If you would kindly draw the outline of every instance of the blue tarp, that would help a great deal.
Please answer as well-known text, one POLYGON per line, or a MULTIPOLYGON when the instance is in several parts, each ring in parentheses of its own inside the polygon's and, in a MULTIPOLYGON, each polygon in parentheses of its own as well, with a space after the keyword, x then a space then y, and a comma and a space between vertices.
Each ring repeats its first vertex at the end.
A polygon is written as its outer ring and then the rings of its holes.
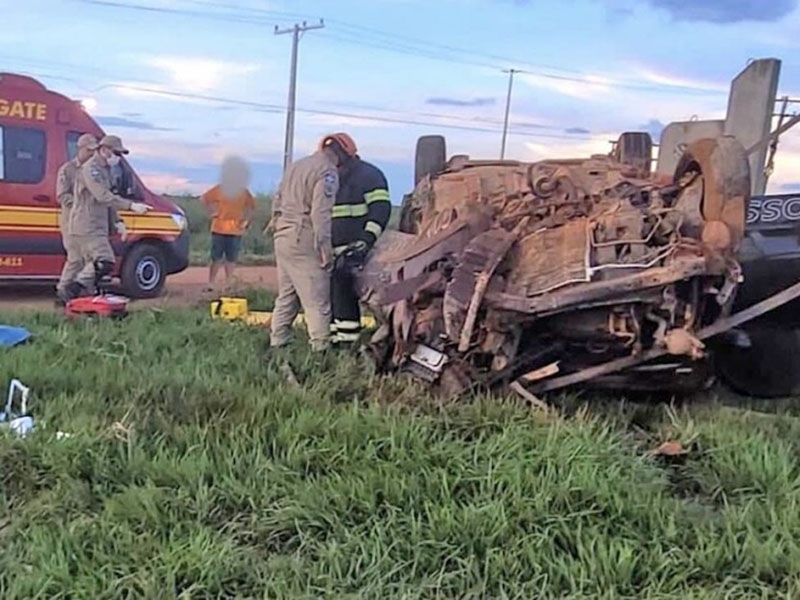
POLYGON ((0 325, 0 347, 12 347, 25 342, 31 337, 31 333, 25 329, 11 326, 0 325))

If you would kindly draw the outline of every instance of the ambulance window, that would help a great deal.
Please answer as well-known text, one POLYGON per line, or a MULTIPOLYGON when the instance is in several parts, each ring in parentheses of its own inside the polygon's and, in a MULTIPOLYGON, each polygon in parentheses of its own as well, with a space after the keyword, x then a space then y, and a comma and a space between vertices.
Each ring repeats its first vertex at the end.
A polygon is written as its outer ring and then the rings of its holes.
POLYGON ((67 152, 68 160, 71 160, 76 157, 78 152, 77 143, 79 136, 80 138, 81 133, 75 132, 68 132, 67 137, 67 152))
POLYGON ((45 169, 46 137, 42 130, 28 128, 8 127, 0 127, 0 180, 10 183, 35 184, 40 182, 44 179, 45 169))

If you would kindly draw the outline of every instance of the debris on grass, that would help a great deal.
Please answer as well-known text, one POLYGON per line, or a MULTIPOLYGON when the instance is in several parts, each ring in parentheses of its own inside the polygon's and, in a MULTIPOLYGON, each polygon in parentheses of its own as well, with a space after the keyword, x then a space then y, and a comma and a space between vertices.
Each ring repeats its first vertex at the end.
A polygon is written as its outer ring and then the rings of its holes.
POLYGON ((510 385, 510 389, 525 400, 530 406, 538 409, 544 412, 548 412, 550 409, 549 405, 528 391, 518 382, 514 382, 510 385))
POLYGON ((689 451, 679 442, 675 441, 666 441, 657 448, 652 451, 653 456, 675 457, 687 455, 689 451))
POLYGON ((27 406, 30 389, 24 385, 17 379, 12 379, 9 386, 5 408, 0 414, 0 426, 6 427, 20 437, 25 437, 34 427, 34 421, 32 416, 28 413, 27 406), (19 401, 15 410, 15 401, 19 395, 19 401))
POLYGON ((130 368, 120 369, 113 355, 120 333, 116 326, 58 328, 56 317, 35 317, 43 329, 36 343, 8 355, 3 382, 13 374, 49 402, 33 405, 38 421, 75 433, 74 441, 48 445, 39 432, 24 444, 10 435, 0 437, 0 499, 13 525, 0 518, 0 587, 2 598, 110 597, 173 597, 554 598, 800 598, 796 575, 800 570, 799 426, 795 418, 754 421, 747 413, 688 407, 672 414, 662 404, 646 409, 609 398, 605 415, 594 397, 553 398, 553 411, 571 418, 542 418, 517 402, 499 402, 488 394, 446 404, 399 377, 378 376, 370 386, 352 355, 332 353, 320 360, 301 341, 263 361, 265 336, 252 328, 234 327, 221 336, 202 310, 173 312, 162 322, 134 313, 124 334, 130 368), (641 456, 665 441, 677 441, 688 451, 686 467, 641 456), (279 363, 288 359, 304 390, 289 394, 279 363), (630 436, 632 422, 646 431, 630 436))
POLYGON ((0 325, 0 346, 5 347, 13 347, 21 344, 29 340, 32 334, 28 330, 23 328, 3 325, 0 325))

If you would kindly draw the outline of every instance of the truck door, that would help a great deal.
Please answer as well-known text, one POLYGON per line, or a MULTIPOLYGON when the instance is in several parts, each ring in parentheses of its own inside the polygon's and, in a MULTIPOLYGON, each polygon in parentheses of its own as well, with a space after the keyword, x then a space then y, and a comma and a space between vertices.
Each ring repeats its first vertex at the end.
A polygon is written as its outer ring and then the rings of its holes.
POLYGON ((8 125, 0 122, 0 278, 51 278, 58 275, 63 259, 63 251, 58 224, 58 211, 55 196, 54 176, 48 176, 47 163, 47 136, 44 129, 25 125, 8 125))

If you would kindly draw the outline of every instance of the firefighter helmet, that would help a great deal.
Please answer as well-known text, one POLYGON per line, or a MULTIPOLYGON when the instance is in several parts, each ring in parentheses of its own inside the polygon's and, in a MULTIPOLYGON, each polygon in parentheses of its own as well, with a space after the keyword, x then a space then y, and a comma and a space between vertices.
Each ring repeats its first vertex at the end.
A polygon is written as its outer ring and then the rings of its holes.
POLYGON ((340 132, 338 133, 330 134, 323 137, 320 142, 319 147, 320 150, 330 145, 331 143, 336 142, 339 146, 349 157, 357 157, 357 148, 355 142, 351 136, 346 133, 340 132))

